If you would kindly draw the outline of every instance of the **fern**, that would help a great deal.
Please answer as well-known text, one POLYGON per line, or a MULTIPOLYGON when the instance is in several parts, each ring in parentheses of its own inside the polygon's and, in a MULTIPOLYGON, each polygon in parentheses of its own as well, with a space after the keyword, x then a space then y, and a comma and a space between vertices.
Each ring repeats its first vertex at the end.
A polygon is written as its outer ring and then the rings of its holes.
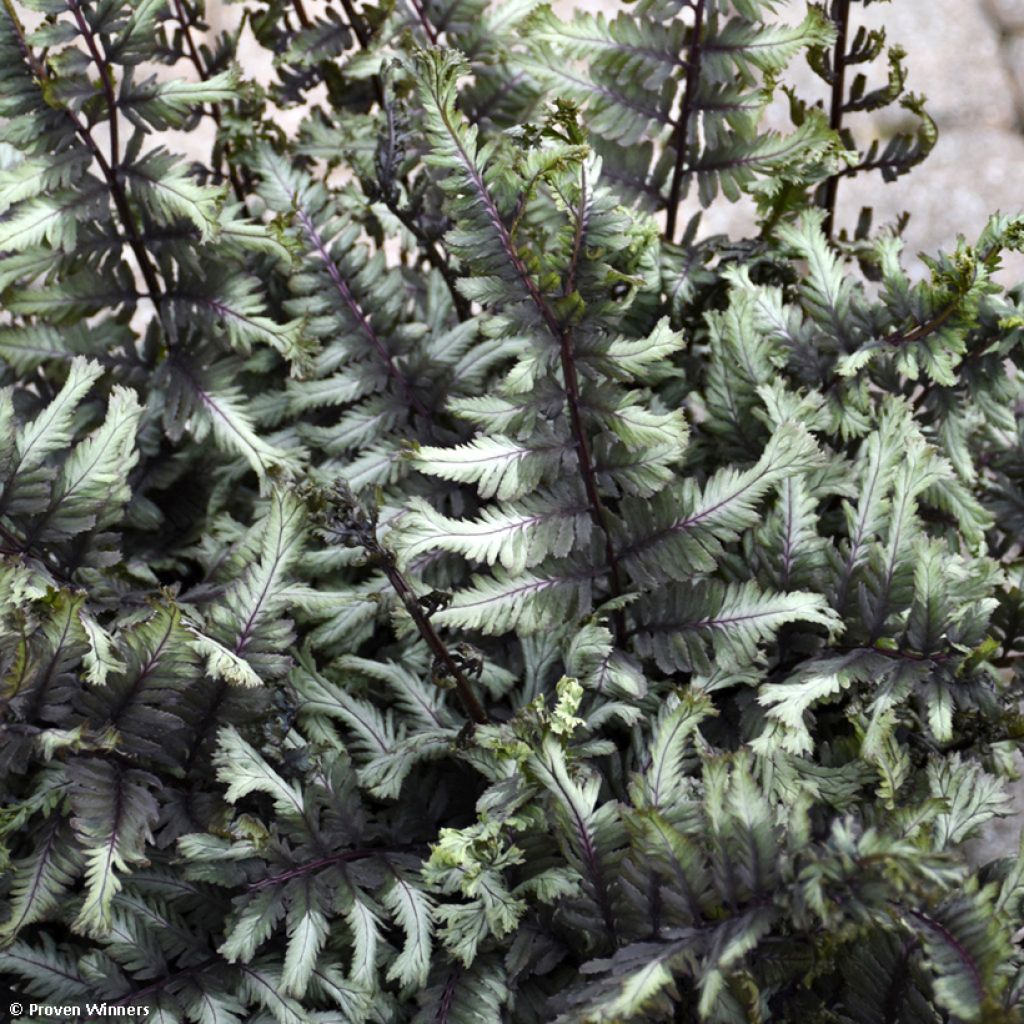
MULTIPOLYGON (((924 98, 906 92, 907 72, 904 63, 906 52, 900 45, 885 47, 886 34, 883 28, 870 29, 856 25, 853 4, 848 0, 835 0, 826 7, 836 30, 832 48, 817 46, 808 51, 808 60, 812 68, 830 86, 829 123, 832 130, 839 131, 846 149, 856 154, 856 159, 847 167, 834 174, 819 188, 817 199, 826 212, 825 223, 826 234, 832 233, 835 216, 839 181, 844 177, 877 170, 887 183, 905 174, 927 157, 937 140, 937 128, 924 107, 924 98), (882 150, 879 139, 873 140, 863 152, 854 143, 852 133, 844 122, 847 114, 880 109, 896 103, 917 122, 914 131, 895 133, 882 150), (875 61, 884 50, 888 67, 885 85, 867 91, 868 76, 861 72, 848 82, 848 69, 875 61)), ((796 102, 798 120, 807 114, 807 105, 796 102)))
POLYGON ((160 0, 2 3, 0 36, 0 973, 26 1006, 182 1022, 437 1024, 788 1020, 1017 1020, 1024 858, 984 847, 987 827, 1013 810, 1022 638, 1021 289, 1003 286, 1002 255, 1022 247, 1022 220, 994 216, 973 241, 907 265, 896 229, 845 231, 839 179, 878 170, 887 181, 923 158, 935 135, 897 49, 857 25, 858 4, 796 7, 754 0, 641 0, 609 18, 582 8, 564 19, 536 0, 307 4, 256 0, 211 33, 202 4, 160 0), (768 131, 764 115, 789 67, 805 58, 827 82, 829 103, 789 93, 790 128, 768 131), (855 146, 856 116, 895 102, 920 119, 914 136, 855 146), (756 239, 702 233, 701 209, 736 199, 756 213, 756 239), (274 69, 257 82, 237 59, 242 32, 274 69), (880 61, 880 83, 846 73, 880 61))

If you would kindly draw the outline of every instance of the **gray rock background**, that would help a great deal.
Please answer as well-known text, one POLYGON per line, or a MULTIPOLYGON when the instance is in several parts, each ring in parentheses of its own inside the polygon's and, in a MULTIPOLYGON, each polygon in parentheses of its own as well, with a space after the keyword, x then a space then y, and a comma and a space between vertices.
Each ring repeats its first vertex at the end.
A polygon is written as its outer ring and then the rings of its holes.
MULTIPOLYGON (((853 223, 860 205, 875 205, 877 218, 888 221, 904 209, 912 214, 906 233, 909 251, 930 250, 950 245, 961 232, 972 240, 991 212, 1017 213, 1024 207, 1021 170, 1024 160, 1024 0, 899 0, 871 5, 865 12, 875 24, 884 24, 890 41, 906 47, 910 90, 927 95, 929 111, 939 126, 939 140, 930 157, 910 174, 887 186, 874 177, 841 183, 839 223, 853 223)), ((883 136, 893 129, 892 115, 883 113, 869 126, 883 136)), ((1024 261, 1017 256, 1006 271, 1018 280, 1024 275, 1024 261)))
MULTIPOLYGON (((911 215, 905 234, 908 254, 949 247, 960 233, 972 241, 992 212, 1016 213, 1024 208, 1024 0, 896 0, 855 8, 857 23, 886 29, 888 43, 902 45, 907 52, 908 88, 929 98, 928 108, 939 129, 939 141, 927 161, 897 182, 885 184, 877 174, 840 183, 836 225, 854 227, 861 206, 873 206, 876 225, 892 221, 904 210, 911 215)), ((900 127, 901 110, 852 117, 850 124, 862 145, 875 136, 885 138, 900 127)), ((743 207, 714 209, 709 222, 717 230, 744 229, 750 216, 743 207)), ((560 0, 553 6, 567 17, 575 7, 610 14, 626 7, 614 0, 560 0)), ((824 85, 798 60, 785 79, 800 86, 802 95, 824 95, 824 85)), ((789 0, 779 5, 779 17, 790 22, 805 15, 805 0, 789 0)), ((1014 256, 1004 272, 1017 281, 1024 277, 1024 258, 1014 256)), ((878 66, 868 88, 883 84, 884 67, 878 66)), ((780 117, 778 127, 785 128, 788 122, 780 117)))

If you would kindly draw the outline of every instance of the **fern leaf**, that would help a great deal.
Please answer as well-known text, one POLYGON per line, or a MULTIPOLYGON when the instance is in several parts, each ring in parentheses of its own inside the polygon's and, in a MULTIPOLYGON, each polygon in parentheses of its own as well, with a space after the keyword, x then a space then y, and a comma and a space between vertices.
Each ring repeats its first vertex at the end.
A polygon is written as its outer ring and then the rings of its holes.
POLYGON ((820 456, 812 438, 797 424, 783 424, 772 437, 756 466, 741 472, 731 469, 721 471, 708 481, 701 494, 689 480, 679 492, 665 490, 647 507, 631 501, 626 507, 626 518, 633 523, 631 542, 620 549, 621 560, 636 581, 645 586, 658 585, 667 578, 684 580, 692 574, 713 570, 723 542, 735 538, 740 530, 753 526, 759 520, 755 505, 769 489, 790 475, 805 471, 819 464, 820 456))
POLYGON ((135 440, 142 411, 134 392, 116 386, 112 391, 105 422, 95 433, 75 447, 63 465, 54 492, 55 509, 47 514, 45 527, 37 532, 40 537, 50 539, 70 537, 83 531, 107 526, 119 515, 121 506, 130 498, 128 475, 137 462, 135 440))
POLYGON ((589 128, 596 135, 624 147, 630 147, 664 134, 665 129, 675 125, 670 110, 676 84, 672 78, 666 77, 657 91, 646 88, 635 79, 620 79, 597 68, 589 72, 561 59, 557 52, 546 46, 536 46, 532 55, 522 60, 522 66, 551 91, 566 96, 587 110, 589 128))
POLYGON ((249 895, 234 911, 226 927, 226 937, 217 951, 230 962, 250 962, 258 949, 272 934, 285 913, 284 892, 283 887, 276 886, 263 889, 249 895))
POLYGON ((809 272, 802 286, 802 293, 805 307, 820 324, 841 339, 851 338, 851 329, 856 327, 859 311, 852 283, 843 273, 837 257, 828 244, 821 227, 823 213, 807 212, 797 225, 785 225, 780 228, 780 238, 795 249, 808 264, 809 272))
POLYGON ((699 197, 703 206, 709 206, 720 191, 730 201, 736 202, 746 190, 751 190, 758 175, 798 178, 811 175, 814 164, 823 162, 834 147, 834 139, 823 116, 812 111, 802 125, 787 135, 771 132, 751 140, 732 137, 713 148, 707 148, 689 164, 697 178, 699 197))
POLYGON ((440 623, 474 629, 493 635, 516 629, 529 633, 565 623, 591 606, 592 581, 597 574, 594 570, 578 571, 569 566, 564 572, 545 575, 523 573, 512 576, 497 567, 491 577, 476 576, 471 585, 456 594, 450 606, 438 612, 434 618, 440 623))
POLYGON ((70 365, 67 379, 59 392, 43 413, 30 423, 20 429, 17 437, 18 469, 22 474, 39 467, 50 453, 70 447, 75 413, 82 400, 102 374, 102 368, 99 364, 77 356, 70 365))
MULTIPOLYGON (((79 219, 86 219, 93 211, 88 202, 83 203, 83 193, 67 190, 52 195, 40 196, 26 200, 16 205, 6 218, 0 221, 0 249, 12 253, 28 252, 45 242, 53 248, 70 252, 74 250, 77 238, 79 219)), ((94 192, 92 199, 94 204, 97 197, 94 192)))
POLYGON ((283 673, 290 663, 283 652, 292 635, 289 621, 281 615, 288 601, 287 586, 292 569, 301 554, 305 540, 305 510, 295 495, 277 489, 271 496, 267 514, 254 533, 259 539, 258 556, 229 590, 225 603, 211 615, 214 633, 234 656, 245 659, 260 674, 272 678, 283 673))
POLYGON ((352 897, 350 905, 345 912, 345 920, 352 936, 352 960, 349 975, 355 981, 372 987, 375 982, 375 971, 377 951, 381 938, 381 923, 368 901, 361 893, 352 897))
POLYGON ((848 657, 811 662, 797 678, 786 682, 765 684, 759 689, 758 702, 768 708, 768 717, 784 726, 786 731, 781 740, 773 740, 767 731, 753 747, 766 752, 772 742, 780 742, 783 748, 793 753, 805 753, 813 748, 813 740, 804 719, 805 714, 815 703, 834 697, 845 689, 866 670, 854 654, 848 657))
POLYGON ((564 442, 557 442, 553 439, 547 444, 532 444, 528 446, 504 436, 478 437, 469 443, 448 448, 421 447, 415 451, 415 464, 420 471, 443 479, 476 485, 481 498, 495 497, 502 501, 516 500, 533 491, 545 480, 550 480, 557 471, 567 448, 564 442))
POLYGON ((126 667, 116 654, 113 639, 108 632, 101 627, 94 617, 88 614, 83 609, 80 613, 80 621, 88 638, 90 650, 83 658, 85 669, 85 680, 92 685, 103 686, 111 672, 122 672, 126 667))
POLYGON ((860 498, 855 509, 848 504, 845 509, 848 527, 849 540, 837 589, 836 606, 841 608, 856 571, 866 558, 869 543, 885 523, 889 508, 887 494, 911 434, 911 428, 907 420, 905 408, 893 404, 885 412, 878 430, 872 433, 862 445, 858 457, 858 477, 860 498))
POLYGON ((284 959, 281 981, 283 993, 300 998, 304 996, 317 963, 317 959, 328 937, 329 930, 324 904, 327 895, 319 891, 316 881, 305 878, 289 886, 290 903, 287 920, 288 930, 288 941, 284 959))
POLYGON ((240 388, 229 385, 223 380, 222 368, 200 372, 181 361, 175 361, 172 368, 174 412, 195 411, 193 417, 181 416, 182 421, 187 420, 191 432, 198 442, 211 435, 224 451, 243 457, 262 480, 277 471, 292 473, 299 471, 300 461, 295 452, 277 447, 258 434, 240 388))
MULTIPOLYGON (((96 688, 80 698, 82 711, 96 722, 105 722, 118 731, 120 750, 139 758, 150 758, 157 763, 174 765, 186 731, 183 697, 198 675, 197 660, 192 650, 191 635, 182 623, 179 611, 174 605, 161 604, 149 616, 122 629, 112 638, 113 648, 104 663, 105 679, 102 689, 96 688)), ((83 612, 83 625, 90 631, 87 619, 83 612)), ((95 651, 96 641, 90 635, 90 641, 95 651)), ((91 654, 83 662, 90 664, 91 654)))
POLYGON ((471 968, 465 969, 455 965, 442 967, 433 973, 431 985, 417 996, 420 1007, 413 1020, 413 1024, 501 1024, 511 997, 508 984, 508 973, 497 956, 484 954, 476 959, 471 968))
POLYGON ((1012 804, 1001 779, 986 772, 976 763, 963 763, 959 755, 953 755, 948 761, 933 763, 928 766, 928 780, 932 794, 943 801, 948 808, 935 819, 935 840, 937 848, 945 849, 976 836, 981 828, 994 817, 1007 814, 1012 804))
POLYGON ((833 632, 841 623, 820 595, 807 592, 777 593, 763 592, 752 582, 729 585, 711 580, 690 585, 677 585, 641 599, 636 611, 640 626, 637 632, 637 648, 641 654, 653 657, 664 672, 683 670, 710 673, 713 657, 716 664, 726 667, 747 665, 757 660, 759 645, 772 638, 783 624, 799 621, 821 625, 833 632))
POLYGON ((397 705, 409 716, 426 728, 451 728, 455 723, 448 709, 444 706, 439 688, 425 683, 418 675, 401 664, 374 660, 349 655, 339 658, 336 664, 339 669, 350 670, 387 683, 391 690, 397 705))
POLYGON ((388 755, 397 743, 399 735, 390 711, 385 715, 372 704, 353 696, 312 669, 308 662, 302 662, 302 671, 296 673, 293 681, 303 699, 303 711, 312 714, 322 714, 345 722, 353 734, 352 749, 360 759, 369 760, 378 755, 388 755))
POLYGON ((69 841, 68 830, 60 818, 54 817, 41 832, 39 840, 32 855, 14 866, 9 906, 10 916, 0 926, 0 948, 14 940, 23 928, 38 921, 44 920, 56 910, 82 871, 82 858, 77 846, 69 841))
POLYGON ((742 18, 731 18, 716 32, 712 33, 702 46, 705 67, 710 77, 717 78, 729 73, 731 63, 754 67, 768 75, 774 75, 784 70, 795 56, 807 48, 829 46, 834 40, 835 30, 821 10, 812 7, 802 22, 793 25, 760 23, 742 18))
POLYGON ((1001 986, 997 971, 1007 955, 1006 938, 993 927, 986 898, 983 894, 970 893, 953 897, 937 908, 927 911, 905 908, 904 917, 912 931, 920 937, 933 978, 935 998, 939 1005, 964 1020, 980 1020, 985 1007, 994 1001, 1001 986))
POLYGON ((86 999, 94 993, 91 983, 81 970, 75 956, 58 947, 51 936, 44 933, 37 944, 19 940, 6 949, 0 949, 0 967, 9 975, 23 980, 32 993, 48 999, 58 1000, 60 1005, 66 1005, 65 999, 86 999))
POLYGON ((176 78, 163 81, 151 80, 137 84, 123 83, 118 107, 140 128, 145 128, 147 124, 158 131, 181 127, 185 120, 194 109, 204 104, 218 104, 235 100, 239 77, 237 69, 230 68, 200 81, 191 81, 176 78))
POLYGON ((207 311, 223 326, 232 345, 238 351, 248 356, 256 346, 267 346, 277 351, 290 364, 292 376, 300 376, 311 371, 313 347, 302 333, 302 321, 296 320, 280 323, 265 314, 264 304, 258 293, 261 287, 257 280, 236 273, 222 280, 207 282, 203 293, 181 298, 200 310, 207 311))
POLYGON ((82 151, 74 149, 62 153, 49 155, 46 159, 38 157, 28 157, 8 166, 0 168, 0 214, 5 213, 13 205, 46 193, 67 189, 79 179, 88 165, 88 160, 82 151))
POLYGON ((224 187, 199 184, 187 175, 179 163, 162 149, 155 149, 138 161, 125 167, 123 172, 136 199, 159 223, 171 224, 178 220, 189 221, 198 231, 201 242, 215 238, 219 228, 218 212, 225 195, 224 187))
POLYGON ((74 922, 75 928, 87 934, 104 935, 112 925, 112 903, 123 884, 119 876, 133 865, 144 861, 143 848, 157 817, 157 802, 152 792, 158 781, 147 773, 96 759, 80 758, 69 765, 68 773, 74 817, 72 823, 84 850, 85 880, 85 897, 74 922))
POLYGON ((553 737, 547 736, 538 751, 528 760, 527 771, 550 793, 552 809, 560 825, 561 835, 568 839, 566 852, 571 866, 578 872, 609 934, 614 936, 616 929, 611 864, 602 837, 608 827, 607 820, 611 807, 596 809, 599 781, 594 777, 578 780, 570 777, 564 751, 553 737))
POLYGON ((406 985, 421 987, 426 983, 431 963, 432 924, 432 905, 429 897, 404 876, 396 873, 380 893, 381 903, 405 933, 406 939, 404 946, 389 968, 387 975, 388 979, 406 985))
POLYGON ((620 81, 638 81, 647 90, 658 91, 668 77, 678 73, 686 64, 680 55, 684 50, 684 25, 676 19, 667 23, 659 34, 652 33, 650 25, 622 12, 610 21, 601 13, 591 14, 582 10, 576 10, 571 21, 558 17, 548 5, 543 5, 527 23, 526 29, 529 40, 544 45, 564 57, 600 63, 601 70, 620 81))
POLYGON ((653 1014, 663 1015, 673 1003, 666 995, 675 994, 673 962, 686 948, 686 943, 641 943, 637 942, 620 949, 610 959, 587 962, 583 968, 585 975, 603 974, 599 981, 592 983, 572 994, 572 1009, 556 1018, 556 1024, 616 1024, 652 1018, 653 1014))
POLYGON ((296 786, 285 782, 235 729, 229 726, 222 729, 218 735, 218 748, 214 758, 219 780, 229 785, 224 797, 230 802, 235 802, 251 792, 264 792, 273 799, 280 813, 301 819, 303 812, 302 796, 296 786))
POLYGON ((277 1024, 312 1024, 312 1018, 297 1000, 285 994, 283 990, 280 971, 275 968, 272 961, 265 962, 257 961, 252 964, 240 967, 241 988, 250 1001, 265 1010, 277 1024))
POLYGON ((408 516, 401 525, 403 556, 410 559, 425 551, 440 549, 460 554, 472 560, 492 565, 498 562, 513 574, 518 574, 551 556, 564 557, 589 540, 591 523, 588 504, 582 500, 573 501, 571 494, 555 492, 536 493, 512 506, 486 509, 476 521, 453 520, 438 513, 423 501, 410 503, 408 516))
POLYGON ((615 648, 611 631, 595 623, 590 623, 577 632, 571 641, 565 656, 566 671, 569 676, 579 679, 582 684, 598 693, 635 700, 643 697, 647 690, 647 682, 639 666, 633 657, 615 648))
POLYGON ((655 724, 642 777, 637 777, 631 789, 631 795, 636 805, 654 809, 673 804, 683 786, 682 761, 689 739, 703 719, 715 713, 711 699, 702 694, 692 692, 683 697, 671 695, 665 703, 655 724))
POLYGON ((193 628, 190 646, 193 652, 204 660, 207 673, 211 678, 224 681, 230 685, 248 688, 256 688, 262 686, 264 681, 247 660, 234 651, 212 638, 193 628))

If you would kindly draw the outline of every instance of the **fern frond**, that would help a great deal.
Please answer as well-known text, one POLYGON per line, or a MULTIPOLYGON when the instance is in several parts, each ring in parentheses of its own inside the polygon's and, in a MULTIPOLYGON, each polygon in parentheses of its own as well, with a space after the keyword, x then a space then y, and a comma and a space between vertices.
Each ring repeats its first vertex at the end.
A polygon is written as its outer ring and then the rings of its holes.
POLYGON ((553 480, 559 468, 568 445, 553 438, 548 445, 534 443, 528 446, 502 436, 478 437, 467 444, 448 449, 422 447, 415 452, 416 466, 423 472, 448 480, 475 484, 482 499, 495 497, 502 501, 514 501, 537 489, 541 482, 553 480))
POLYGON ((711 571, 715 566, 724 541, 735 539, 739 531, 754 525, 758 520, 756 504, 768 490, 790 475, 808 470, 819 464, 820 456, 812 438, 796 424, 784 424, 771 438, 758 462, 747 471, 725 470, 711 478, 700 492, 690 480, 682 488, 663 491, 646 507, 632 501, 623 504, 633 528, 630 542, 621 549, 622 562, 637 583, 654 587, 667 579, 685 580, 694 573, 711 571))
POLYGON ((667 673, 681 670, 709 673, 713 663, 721 667, 744 666, 757 660, 759 645, 774 637, 782 625, 797 621, 821 625, 833 632, 841 623, 820 595, 807 592, 776 593, 762 591, 753 583, 727 585, 711 580, 703 583, 676 585, 643 598, 635 610, 639 624, 636 640, 639 653, 654 658, 661 670, 667 673))
POLYGON ((563 557, 589 540, 591 521, 586 501, 577 500, 574 504, 572 495, 555 490, 547 494, 542 492, 523 499, 515 505, 485 510, 478 521, 456 521, 440 515, 424 502, 412 503, 401 527, 404 558, 413 558, 421 551, 438 549, 459 553, 472 560, 492 565, 498 563, 515 575, 536 565, 550 556, 563 557))
POLYGON ((494 635, 517 629, 528 634, 564 623, 577 615, 586 614, 591 605, 593 580, 597 573, 593 570, 584 570, 569 564, 559 571, 553 567, 550 575, 523 573, 513 576, 496 568, 491 576, 476 576, 470 586, 459 591, 450 606, 438 612, 435 617, 439 623, 477 630, 494 635))
POLYGON ((426 984, 431 962, 431 943, 433 927, 432 912, 432 900, 409 879, 396 872, 380 894, 381 903, 405 933, 406 939, 404 946, 389 968, 387 977, 404 985, 414 985, 422 988, 426 984))
POLYGON ((75 928, 85 933, 101 935, 108 932, 113 922, 112 907, 114 898, 122 888, 121 873, 146 860, 143 851, 157 817, 157 803, 153 793, 158 781, 148 773, 96 759, 78 758, 69 767, 70 800, 74 816, 72 824, 83 850, 85 881, 85 896, 74 922, 75 928))
POLYGON ((11 888, 10 915, 0 926, 0 949, 16 938, 22 929, 53 914, 82 871, 82 858, 78 847, 70 841, 65 823, 59 818, 54 817, 41 832, 37 846, 31 857, 15 864, 11 888))

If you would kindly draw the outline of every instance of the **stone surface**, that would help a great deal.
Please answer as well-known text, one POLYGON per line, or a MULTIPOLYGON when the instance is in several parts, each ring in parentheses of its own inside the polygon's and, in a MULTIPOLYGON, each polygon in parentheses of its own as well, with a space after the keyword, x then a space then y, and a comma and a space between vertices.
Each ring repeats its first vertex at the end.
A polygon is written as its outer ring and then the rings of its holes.
POLYGON ((873 4, 865 10, 865 22, 885 26, 888 43, 900 43, 907 52, 908 84, 911 89, 928 97, 931 112, 941 126, 1014 127, 1015 114, 994 28, 978 0, 897 0, 890 4, 873 4))
MULTIPOLYGON (((905 232, 908 254, 951 247, 960 233, 970 241, 976 237, 990 214, 999 211, 1010 214, 1020 212, 1024 198, 1020 169, 1024 164, 1024 136, 998 128, 955 126, 942 131, 934 149, 925 163, 891 184, 874 175, 846 180, 840 183, 837 222, 842 225, 854 225, 861 206, 873 206, 876 226, 894 220, 904 210, 912 215, 905 232)), ((1006 267, 1018 270, 1018 279, 1024 276, 1024 261, 1016 255, 1006 267)))
POLYGON ((982 6, 988 16, 996 19, 1002 27, 1011 32, 1019 32, 1024 31, 1024 0, 982 0, 982 6))

